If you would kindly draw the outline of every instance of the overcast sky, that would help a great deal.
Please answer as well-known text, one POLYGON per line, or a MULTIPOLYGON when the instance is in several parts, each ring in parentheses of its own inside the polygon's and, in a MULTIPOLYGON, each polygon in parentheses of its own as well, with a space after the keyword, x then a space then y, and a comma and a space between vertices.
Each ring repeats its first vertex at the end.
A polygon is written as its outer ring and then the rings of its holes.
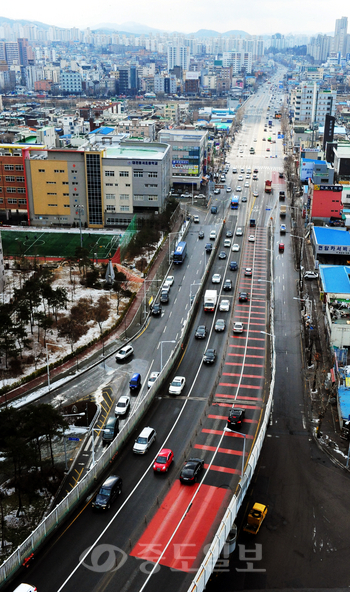
POLYGON ((315 34, 320 32, 325 33, 333 32, 336 19, 348 15, 350 5, 348 0, 281 0, 222 0, 218 3, 213 0, 178 0, 171 2, 164 0, 134 0, 127 2, 109 0, 99 3, 94 0, 63 0, 57 2, 43 0, 16 0, 16 2, 5 2, 0 9, 1 16, 16 19, 36 20, 51 25, 66 27, 78 27, 82 29, 103 23, 119 24, 131 21, 159 29, 170 31, 178 31, 186 33, 195 32, 199 29, 212 29, 222 33, 229 30, 243 30, 250 34, 299 33, 315 34))

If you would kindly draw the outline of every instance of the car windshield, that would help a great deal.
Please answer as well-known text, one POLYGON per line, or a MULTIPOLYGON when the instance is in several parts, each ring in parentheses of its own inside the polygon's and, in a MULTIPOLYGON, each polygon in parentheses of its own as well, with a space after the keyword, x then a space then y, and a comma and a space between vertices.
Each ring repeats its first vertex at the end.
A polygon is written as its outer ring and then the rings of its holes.
POLYGON ((122 408, 126 406, 126 402, 124 401, 119 401, 117 405, 117 406, 122 408))
POLYGON ((144 437, 140 437, 140 435, 137 439, 137 443, 140 444, 146 444, 147 442, 147 438, 144 437))
POLYGON ((165 464, 167 461, 167 457, 165 456, 158 456, 156 460, 157 463, 161 464, 165 464))
POLYGON ((157 377, 155 375, 153 378, 152 376, 149 380, 149 382, 151 382, 155 381, 157 377))
POLYGON ((187 468, 185 466, 182 471, 182 475, 186 477, 192 477, 193 475, 193 470, 192 466, 187 468))
POLYGON ((109 496, 110 490, 105 488, 101 488, 99 492, 99 495, 107 497, 109 496))
POLYGON ((176 387, 180 387, 181 385, 181 381, 175 381, 175 379, 172 383, 172 386, 176 387))
POLYGON ((120 350, 119 354, 121 355, 125 355, 127 350, 122 350, 124 349, 120 350))

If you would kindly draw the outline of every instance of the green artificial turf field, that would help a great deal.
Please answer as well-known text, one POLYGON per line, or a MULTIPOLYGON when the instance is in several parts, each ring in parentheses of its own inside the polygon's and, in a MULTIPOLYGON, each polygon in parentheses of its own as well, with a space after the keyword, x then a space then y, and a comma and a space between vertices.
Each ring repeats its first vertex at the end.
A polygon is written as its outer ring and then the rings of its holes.
MULTIPOLYGON (((66 232, 54 233, 38 231, 34 233, 1 229, 1 233, 4 257, 23 257, 21 256, 44 258, 65 258, 74 256, 77 247, 80 248, 80 234, 66 232)), ((101 259, 106 259, 114 255, 118 247, 120 239, 120 234, 110 235, 94 233, 83 233, 83 247, 89 250, 89 256, 101 259)))

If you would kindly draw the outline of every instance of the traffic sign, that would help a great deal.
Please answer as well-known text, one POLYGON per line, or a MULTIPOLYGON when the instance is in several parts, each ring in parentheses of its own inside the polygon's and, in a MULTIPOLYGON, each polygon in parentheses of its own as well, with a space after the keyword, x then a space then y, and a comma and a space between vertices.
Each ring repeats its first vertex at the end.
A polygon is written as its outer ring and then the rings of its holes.
POLYGON ((71 441, 80 441, 80 438, 68 437, 68 440, 71 441))

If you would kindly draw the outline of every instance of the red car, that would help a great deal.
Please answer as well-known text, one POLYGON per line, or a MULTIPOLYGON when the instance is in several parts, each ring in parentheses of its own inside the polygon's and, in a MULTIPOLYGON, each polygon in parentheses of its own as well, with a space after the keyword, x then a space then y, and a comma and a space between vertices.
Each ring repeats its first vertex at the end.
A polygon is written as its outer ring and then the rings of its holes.
POLYGON ((174 455, 172 451, 172 450, 164 448, 159 453, 154 463, 153 468, 155 472, 167 472, 170 466, 174 459, 174 455))
POLYGON ((279 252, 282 252, 283 254, 284 250, 285 247, 283 243, 279 243, 279 252))

